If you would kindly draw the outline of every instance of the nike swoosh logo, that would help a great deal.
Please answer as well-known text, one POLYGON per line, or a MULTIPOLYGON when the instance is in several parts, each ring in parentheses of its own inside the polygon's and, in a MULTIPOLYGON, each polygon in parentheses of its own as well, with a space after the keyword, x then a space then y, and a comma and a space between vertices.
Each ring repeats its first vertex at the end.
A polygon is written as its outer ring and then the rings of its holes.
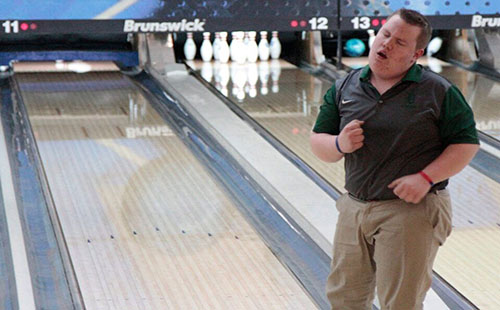
POLYGON ((342 99, 341 103, 343 104, 347 104, 355 101, 353 100, 348 100, 342 99))

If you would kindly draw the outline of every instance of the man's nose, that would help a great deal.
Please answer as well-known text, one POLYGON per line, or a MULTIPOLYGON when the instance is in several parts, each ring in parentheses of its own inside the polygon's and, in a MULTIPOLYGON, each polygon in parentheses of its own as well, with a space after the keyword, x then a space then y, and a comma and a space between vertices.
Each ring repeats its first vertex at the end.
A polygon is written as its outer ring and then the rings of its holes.
POLYGON ((393 46, 393 40, 391 38, 387 38, 383 43, 383 47, 387 49, 388 50, 392 50, 393 46))

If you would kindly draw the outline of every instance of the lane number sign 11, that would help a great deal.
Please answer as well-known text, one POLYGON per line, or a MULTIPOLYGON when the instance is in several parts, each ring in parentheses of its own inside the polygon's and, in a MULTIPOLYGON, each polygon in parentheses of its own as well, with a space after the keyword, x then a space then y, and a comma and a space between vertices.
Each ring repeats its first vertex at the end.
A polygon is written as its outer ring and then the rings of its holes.
POLYGON ((2 23, 2 24, 5 33, 18 33, 19 31, 19 21, 15 20, 16 21, 10 21, 8 20, 2 23))

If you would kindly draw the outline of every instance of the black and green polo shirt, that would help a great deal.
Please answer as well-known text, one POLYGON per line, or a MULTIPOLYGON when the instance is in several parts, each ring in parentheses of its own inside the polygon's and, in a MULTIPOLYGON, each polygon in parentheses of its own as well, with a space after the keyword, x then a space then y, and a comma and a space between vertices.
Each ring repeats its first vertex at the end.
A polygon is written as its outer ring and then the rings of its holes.
MULTIPOLYGON (((346 190, 358 198, 366 200, 381 200, 397 198, 388 186, 393 180, 406 175, 417 173, 439 156, 448 145, 460 143, 479 144, 472 111, 458 88, 440 75, 415 64, 409 70, 403 79, 381 96, 370 82, 371 71, 368 66, 352 71, 346 76, 339 80, 327 91, 313 130, 316 133, 339 134, 346 124, 355 119, 364 121, 363 127, 365 139, 363 147, 352 153, 345 154, 346 190), (338 99, 335 91, 342 86, 338 99)), ((447 180, 434 185, 437 190, 443 188, 448 184, 447 180)))

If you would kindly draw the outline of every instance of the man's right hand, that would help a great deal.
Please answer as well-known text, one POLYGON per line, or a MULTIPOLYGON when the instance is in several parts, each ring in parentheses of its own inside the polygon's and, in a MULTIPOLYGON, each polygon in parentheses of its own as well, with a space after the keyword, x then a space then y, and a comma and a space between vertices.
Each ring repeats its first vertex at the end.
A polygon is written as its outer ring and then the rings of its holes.
POLYGON ((343 153, 351 153, 357 150, 363 146, 363 142, 364 138, 362 126, 364 123, 364 121, 357 120, 353 120, 346 125, 343 129, 338 136, 338 142, 341 149, 343 153))

